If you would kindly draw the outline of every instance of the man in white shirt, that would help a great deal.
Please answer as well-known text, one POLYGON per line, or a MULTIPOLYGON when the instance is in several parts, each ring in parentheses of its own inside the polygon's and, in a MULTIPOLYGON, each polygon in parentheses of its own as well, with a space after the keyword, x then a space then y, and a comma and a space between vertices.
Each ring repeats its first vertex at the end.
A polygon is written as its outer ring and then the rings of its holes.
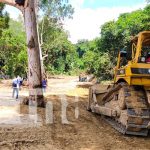
POLYGON ((13 92, 12 96, 13 98, 16 93, 16 99, 18 99, 19 92, 20 82, 19 78, 16 78, 16 76, 13 80, 12 86, 13 88, 13 92))

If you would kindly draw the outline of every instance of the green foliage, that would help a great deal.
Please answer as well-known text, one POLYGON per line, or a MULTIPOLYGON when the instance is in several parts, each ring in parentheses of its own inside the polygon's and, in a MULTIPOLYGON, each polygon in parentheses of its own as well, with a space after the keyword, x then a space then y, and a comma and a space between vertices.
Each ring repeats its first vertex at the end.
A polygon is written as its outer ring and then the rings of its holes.
POLYGON ((39 33, 40 31, 40 38, 42 45, 41 47, 42 49, 43 56, 46 56, 44 60, 44 62, 45 70, 53 73, 66 73, 73 69, 76 65, 75 61, 76 53, 75 49, 73 45, 69 40, 68 42, 68 36, 61 26, 57 25, 49 20, 49 18, 45 17, 44 17, 39 26, 40 28, 39 33))
POLYGON ((65 0, 42 0, 40 4, 40 8, 42 9, 44 16, 40 22, 39 25, 39 30, 40 40, 43 57, 45 57, 44 62, 45 70, 51 73, 68 73, 75 68, 76 64, 76 58, 75 60, 76 54, 76 52, 74 47, 68 39, 68 33, 64 31, 63 27, 62 26, 62 20, 65 18, 72 18, 72 13, 73 15, 74 10, 70 4, 65 0))
POLYGON ((133 36, 137 35, 140 31, 149 30, 150 30, 150 5, 147 5, 142 11, 142 9, 128 13, 121 14, 116 21, 114 20, 104 23, 101 27, 101 32, 100 37, 92 41, 82 40, 77 43, 76 47, 80 60, 82 59, 83 65, 81 62, 81 69, 85 70, 85 68, 88 73, 92 73, 95 74, 98 78, 103 79, 112 79, 113 75, 113 69, 116 64, 118 53, 119 50, 129 45, 132 36, 133 36))
POLYGON ((27 50, 25 39, 26 39, 25 34, 24 30, 23 32, 23 27, 21 23, 13 20, 10 20, 9 29, 4 29, 2 33, 2 35, 0 41, 0 59, 2 63, 3 61, 3 66, 2 64, 0 70, 4 73, 11 76, 18 75, 26 75, 27 63, 27 57, 26 48, 27 50))
MULTIPOLYGON (((114 67, 112 63, 111 62, 109 54, 104 52, 99 52, 95 49, 93 50, 91 49, 87 51, 83 56, 84 67, 86 68, 86 72, 90 74, 92 73, 93 74, 102 80, 107 80, 111 78, 112 78, 113 72, 112 73, 112 68, 114 67)), ((94 46, 96 44, 96 40, 93 41, 88 44, 92 44, 95 42, 94 46)), ((90 46, 93 47, 92 45, 90 46)))
MULTIPOLYGON (((40 3, 40 7, 43 11, 42 13, 42 17, 39 22, 39 32, 42 50, 44 58, 44 62, 45 70, 51 73, 68 73, 76 67, 76 57, 77 57, 74 46, 68 39, 68 34, 64 31, 62 27, 61 20, 65 18, 71 18, 74 11, 72 7, 68 2, 61 0, 51 0, 53 1, 45 0, 41 0, 40 3)), ((0 71, 11 76, 18 75, 27 75, 27 55, 26 38, 22 19, 19 18, 19 21, 10 20, 10 23, 7 17, 7 13, 2 13, 4 6, 0 2, 0 25, 1 29, 0 50, 0 71)))
POLYGON ((95 41, 97 40, 89 41, 85 39, 81 39, 83 40, 79 40, 77 44, 74 46, 76 46, 76 50, 78 54, 78 57, 81 58, 82 58, 85 53, 89 50, 93 51, 92 50, 94 51, 96 48, 96 42, 95 41))
POLYGON ((40 6, 45 15, 51 17, 49 18, 54 18, 55 21, 60 21, 62 19, 67 18, 65 17, 72 18, 72 14, 74 13, 74 9, 72 7, 68 2, 68 0, 67 1, 65 0, 41 0, 40 6))
MULTIPOLYGON (((44 66, 46 71, 52 74, 77 74, 81 71, 85 71, 88 73, 92 73, 102 80, 112 79, 113 75, 113 68, 116 64, 117 57, 118 51, 128 45, 131 37, 144 30, 150 30, 150 5, 147 5, 142 11, 141 9, 130 13, 125 13, 120 15, 116 21, 114 20, 107 22, 101 26, 101 33, 99 37, 91 41, 85 40, 79 40, 77 44, 73 45, 68 39, 68 34, 63 28, 62 23, 62 19, 67 18, 71 18, 74 11, 72 7, 67 1, 63 0, 41 0, 40 6, 43 11, 42 17, 39 22, 39 30, 40 42, 43 56, 44 60, 44 66)), ((22 20, 19 19, 19 21, 9 20, 8 14, 3 12, 4 6, 0 2, 0 36, 1 34, 0 43, 0 71, 4 73, 12 76, 17 75, 25 75, 27 72, 27 65, 26 38, 22 20)))
POLYGON ((131 38, 131 36, 135 36, 136 35, 140 32, 146 30, 150 30, 149 22, 150 6, 148 6, 143 10, 138 10, 131 13, 125 13, 120 15, 117 21, 111 21, 104 24, 101 28, 101 32, 100 47, 99 46, 100 51, 103 50, 110 52, 113 55, 111 56, 115 56, 117 54, 113 51, 117 51, 127 45, 128 45, 129 42, 131 38))
POLYGON ((9 16, 7 12, 4 13, 3 11, 5 6, 3 3, 0 3, 0 37, 2 33, 2 30, 8 28, 9 27, 8 22, 9 24, 9 16))

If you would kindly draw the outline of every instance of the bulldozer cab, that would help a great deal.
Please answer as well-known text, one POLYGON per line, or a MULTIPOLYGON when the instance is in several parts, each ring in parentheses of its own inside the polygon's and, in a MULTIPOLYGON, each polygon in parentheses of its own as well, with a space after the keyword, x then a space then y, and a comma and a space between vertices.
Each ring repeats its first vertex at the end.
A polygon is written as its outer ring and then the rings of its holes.
POLYGON ((139 34, 139 35, 134 37, 132 40, 132 56, 133 62, 138 63, 148 63, 145 61, 149 58, 150 52, 150 31, 145 31, 140 33, 139 34))
POLYGON ((126 50, 122 50, 119 52, 117 66, 118 69, 122 67, 123 67, 128 64, 128 61, 131 61, 133 63, 150 63, 149 61, 150 53, 150 31, 145 31, 138 34, 138 35, 131 39, 131 41, 125 49, 126 50))
POLYGON ((129 86, 131 82, 131 78, 136 75, 137 77, 137 73, 139 76, 136 78, 141 78, 145 74, 150 75, 149 73, 149 69, 147 72, 146 70, 150 68, 150 31, 142 31, 144 32, 140 32, 137 36, 133 37, 127 47, 120 51, 118 57, 117 65, 114 70, 114 79, 115 83, 119 81, 123 81, 128 82, 129 86))

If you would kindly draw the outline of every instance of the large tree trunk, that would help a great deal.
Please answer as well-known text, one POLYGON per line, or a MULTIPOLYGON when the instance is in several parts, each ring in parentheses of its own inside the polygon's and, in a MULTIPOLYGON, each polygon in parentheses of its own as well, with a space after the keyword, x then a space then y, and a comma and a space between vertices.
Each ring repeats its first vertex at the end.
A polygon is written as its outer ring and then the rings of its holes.
POLYGON ((35 8, 36 4, 36 0, 30 0, 27 7, 25 8, 24 13, 25 25, 27 37, 28 55, 28 65, 29 71, 28 71, 29 89, 29 98, 32 100, 37 100, 37 105, 39 106, 43 105, 43 100, 42 83, 41 65, 40 58, 39 40, 38 35, 37 29, 36 14, 36 10, 35 8))
POLYGON ((40 106, 44 106, 44 99, 42 89, 42 75, 41 71, 40 54, 39 41, 37 28, 37 24, 36 20, 37 20, 36 12, 37 0, 26 0, 27 3, 28 1, 27 7, 23 8, 25 7, 16 4, 15 0, 0 0, 0 2, 5 3, 12 6, 16 7, 22 11, 24 15, 25 25, 27 38, 28 56, 28 71, 29 89, 29 100, 37 101, 37 105, 40 106))

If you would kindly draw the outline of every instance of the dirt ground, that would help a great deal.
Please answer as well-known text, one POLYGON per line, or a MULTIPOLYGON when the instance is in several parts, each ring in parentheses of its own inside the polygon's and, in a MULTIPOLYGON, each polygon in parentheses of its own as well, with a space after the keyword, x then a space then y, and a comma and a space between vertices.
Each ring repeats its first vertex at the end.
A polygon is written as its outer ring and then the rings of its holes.
POLYGON ((86 107, 88 98, 88 88, 86 88, 92 84, 90 83, 84 83, 84 87, 83 85, 77 86, 79 85, 77 77, 54 77, 48 80, 48 88, 45 94, 46 99, 53 104, 53 114, 54 118, 53 123, 47 124, 46 121, 46 108, 38 108, 38 121, 34 124, 31 118, 28 119, 29 107, 20 104, 22 97, 27 95, 27 89, 23 88, 20 92, 20 97, 19 101, 17 101, 11 97, 12 90, 10 85, 10 81, 2 81, 0 84, 0 150, 40 150, 98 150, 105 149, 103 150, 117 149, 142 150, 140 149, 146 150, 150 149, 150 136, 146 137, 127 136, 119 133, 104 121, 99 115, 91 114, 90 112, 86 111, 86 107), (62 123, 61 115, 62 115, 62 99, 65 95, 68 103, 67 112, 67 118, 68 124, 62 123), (18 116, 23 120, 21 124, 18 124, 17 119, 18 116))

